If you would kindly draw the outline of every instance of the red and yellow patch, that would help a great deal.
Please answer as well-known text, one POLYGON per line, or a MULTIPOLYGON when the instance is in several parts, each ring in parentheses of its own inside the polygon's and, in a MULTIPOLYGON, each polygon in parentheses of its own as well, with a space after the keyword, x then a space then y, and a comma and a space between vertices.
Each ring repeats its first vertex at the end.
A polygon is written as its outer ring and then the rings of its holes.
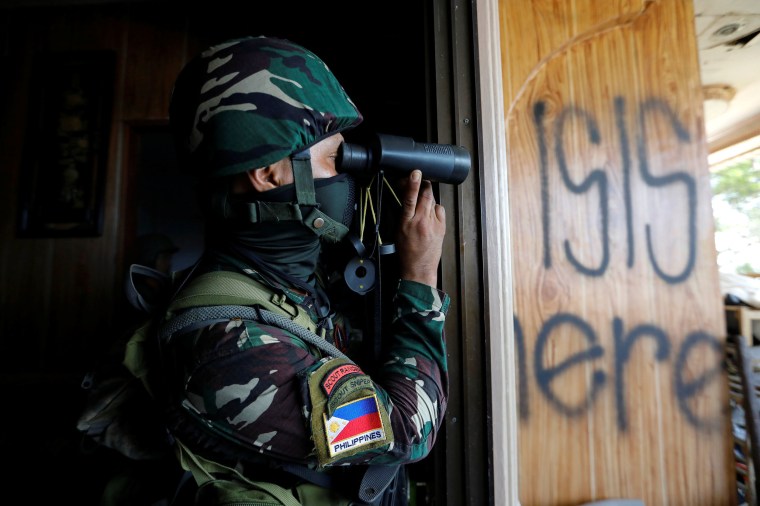
POLYGON ((362 372, 360 368, 354 364, 343 364, 345 365, 340 365, 332 369, 325 377, 322 382, 322 387, 326 394, 329 396, 340 380, 351 374, 361 374, 362 372))

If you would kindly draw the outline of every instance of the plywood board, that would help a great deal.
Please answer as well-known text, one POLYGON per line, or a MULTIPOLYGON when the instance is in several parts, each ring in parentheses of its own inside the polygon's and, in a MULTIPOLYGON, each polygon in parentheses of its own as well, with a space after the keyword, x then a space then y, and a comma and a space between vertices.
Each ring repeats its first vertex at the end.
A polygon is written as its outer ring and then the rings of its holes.
POLYGON ((641 499, 648 505, 735 504, 726 377, 722 369, 725 333, 715 254, 697 55, 690 1, 557 1, 500 2, 503 75, 506 115, 519 389, 520 495, 522 506, 570 504, 613 498, 641 499))

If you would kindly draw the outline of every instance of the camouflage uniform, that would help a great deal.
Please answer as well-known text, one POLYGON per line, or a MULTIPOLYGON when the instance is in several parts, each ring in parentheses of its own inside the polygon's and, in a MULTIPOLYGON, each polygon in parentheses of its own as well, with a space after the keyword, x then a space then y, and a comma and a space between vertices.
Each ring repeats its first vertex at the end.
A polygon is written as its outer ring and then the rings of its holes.
MULTIPOLYGON (((382 339, 388 354, 372 378, 350 360, 328 356, 296 335, 282 328, 251 320, 225 319, 173 336, 160 352, 165 361, 165 382, 169 399, 169 425, 174 436, 198 455, 260 479, 271 462, 295 462, 327 474, 346 464, 401 464, 420 460, 429 453, 441 426, 448 397, 447 363, 443 329, 450 298, 435 288, 410 281, 400 281, 395 294, 393 319, 382 339)), ((241 39, 210 48, 184 68, 175 84, 170 113, 181 163, 203 178, 209 201, 217 205, 211 211, 209 259, 193 275, 220 269, 246 274, 309 311, 313 321, 325 326, 325 315, 316 313, 312 285, 288 283, 293 279, 270 268, 269 262, 248 262, 233 253, 230 244, 255 245, 248 234, 262 223, 274 223, 273 233, 292 229, 294 240, 323 242, 338 242, 348 231, 348 221, 327 211, 330 201, 320 198, 320 188, 313 182, 310 163, 302 171, 294 161, 294 199, 266 202, 266 191, 253 200, 237 202, 217 180, 272 163, 300 152, 327 137, 356 126, 363 120, 360 113, 323 62, 308 50, 284 40, 262 38, 241 39)), ((266 233, 255 238, 266 241, 266 233)))
MULTIPOLYGON (((164 351, 177 358, 175 401, 173 432, 197 452, 229 466, 261 463, 260 455, 319 467, 350 463, 375 464, 397 464, 417 461, 426 456, 432 447, 444 417, 448 393, 446 353, 443 329, 449 302, 449 296, 434 288, 411 281, 399 281, 394 300, 394 318, 383 340, 388 350, 379 373, 370 378, 357 366, 324 355, 287 330, 255 321, 228 320, 174 338, 164 351), (331 429, 324 422, 339 408, 358 400, 377 398, 377 418, 355 435, 378 429, 379 439, 362 441, 333 453, 328 447, 331 429), (196 440, 205 441, 204 430, 211 434, 225 434, 237 444, 224 446, 192 442, 196 440)), ((299 304, 303 297, 286 290, 287 298, 299 304)))

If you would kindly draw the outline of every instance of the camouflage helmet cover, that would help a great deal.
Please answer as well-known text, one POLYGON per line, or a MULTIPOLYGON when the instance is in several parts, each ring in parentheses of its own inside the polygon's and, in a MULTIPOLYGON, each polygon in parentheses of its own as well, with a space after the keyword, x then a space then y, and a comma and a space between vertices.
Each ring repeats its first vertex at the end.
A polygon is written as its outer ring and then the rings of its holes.
POLYGON ((308 50, 287 40, 261 36, 236 39, 209 48, 190 61, 181 71, 174 85, 169 111, 171 125, 176 141, 181 164, 196 174, 213 177, 231 175, 268 165, 302 150, 331 135, 356 126, 363 120, 361 114, 324 62, 308 50))

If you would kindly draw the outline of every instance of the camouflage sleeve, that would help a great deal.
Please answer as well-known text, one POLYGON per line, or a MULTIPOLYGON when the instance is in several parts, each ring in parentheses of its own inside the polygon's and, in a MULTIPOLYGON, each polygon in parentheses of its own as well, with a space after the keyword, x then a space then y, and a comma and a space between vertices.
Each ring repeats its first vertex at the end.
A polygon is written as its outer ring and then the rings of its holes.
POLYGON ((399 463, 416 461, 425 457, 431 449, 444 417, 448 399, 448 380, 444 324, 450 301, 448 295, 427 285, 401 280, 394 301, 395 316, 387 335, 382 336, 390 343, 387 357, 377 377, 379 399, 388 409, 395 443, 390 448, 372 458, 371 463, 399 463))
MULTIPOLYGON (((249 321, 232 320, 226 323, 215 324, 193 333, 177 336, 168 350, 175 364, 175 405, 188 416, 179 419, 172 429, 174 434, 188 444, 201 437, 195 427, 202 427, 217 438, 232 441, 237 448, 246 448, 258 454, 281 459, 306 462, 312 453, 313 444, 304 422, 304 406, 298 379, 299 373, 315 364, 318 360, 303 342, 280 328, 249 321), (185 423, 189 415, 194 424, 185 423)), ((203 456, 226 460, 230 458, 229 454, 216 454, 213 448, 203 456)))
POLYGON ((448 397, 448 384, 444 324, 450 301, 446 294, 429 286, 409 281, 401 281, 394 298, 394 319, 382 338, 389 352, 371 379, 356 366, 337 359, 319 362, 304 377, 308 383, 312 430, 319 465, 326 466, 351 463, 400 464, 417 461, 425 457, 432 448, 445 413, 448 397))
POLYGON ((350 463, 402 463, 418 460, 426 456, 432 446, 444 415, 448 391, 443 325, 449 302, 448 295, 425 285, 402 280, 395 298, 395 316, 388 334, 389 356, 376 377, 370 378, 356 365, 344 359, 323 358, 296 336, 280 328, 236 320, 207 327, 191 336, 183 336, 174 352, 181 362, 183 393, 180 401, 184 411, 218 434, 262 455, 300 461, 316 461, 320 467, 350 463))

